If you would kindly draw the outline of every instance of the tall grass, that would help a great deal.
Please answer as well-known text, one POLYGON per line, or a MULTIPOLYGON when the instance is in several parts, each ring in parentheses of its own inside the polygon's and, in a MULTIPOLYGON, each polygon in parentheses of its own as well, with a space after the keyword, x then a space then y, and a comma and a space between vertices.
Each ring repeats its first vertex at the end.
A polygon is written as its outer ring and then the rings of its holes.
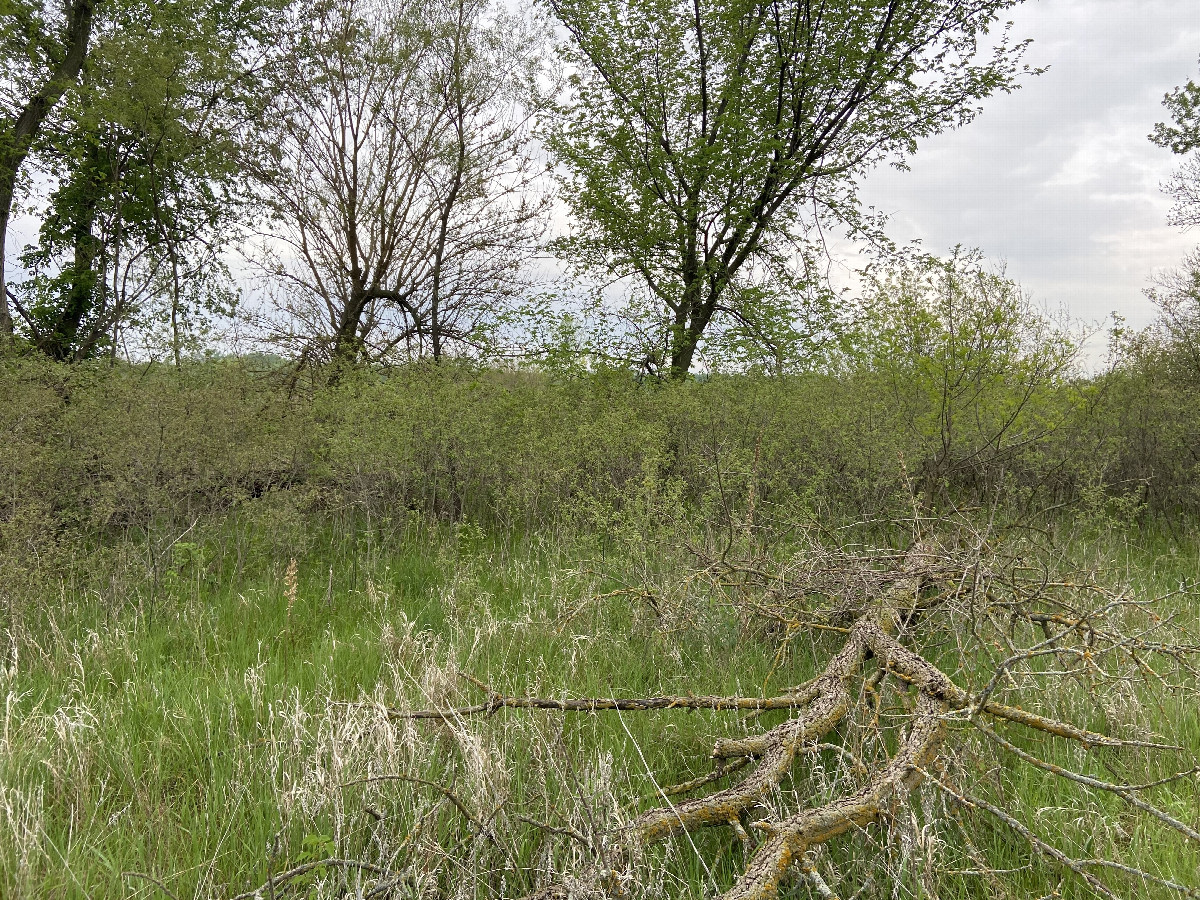
MULTIPOLYGON (((289 598, 288 559, 265 556, 238 571, 235 523, 205 533, 157 579, 129 580, 119 596, 63 586, 39 619, 7 635, 0 767, 0 886, 11 897, 152 896, 159 888, 129 871, 158 877, 179 897, 231 896, 293 866, 330 857, 367 861, 407 874, 393 895, 519 896, 546 879, 582 871, 590 851, 536 827, 538 821, 612 846, 639 808, 660 804, 659 788, 704 774, 713 737, 748 733, 764 723, 725 713, 575 714, 510 711, 483 718, 435 723, 389 720, 385 709, 456 705, 483 699, 461 671, 507 693, 553 696, 768 693, 805 680, 837 648, 837 636, 815 634, 784 655, 701 583, 680 579, 679 542, 649 550, 627 541, 599 553, 593 545, 491 536, 477 529, 414 524, 389 535, 314 528, 310 549, 297 557, 294 597, 289 598), (453 790, 465 813, 436 786, 453 790)), ((1044 830, 1190 883, 1195 861, 1188 848, 1150 833, 1105 798, 1090 810, 1063 803, 1053 779, 1034 770, 980 773, 1044 830)), ((924 826, 947 816, 930 794, 917 804, 914 824, 864 836, 867 846, 838 850, 831 859, 851 884, 866 882, 872 857, 897 880, 863 895, 977 897, 991 891, 986 878, 953 875, 973 869, 961 832, 937 829, 933 844, 912 846, 924 826)), ((731 883, 741 852, 730 835, 713 832, 677 841, 646 863, 635 896, 691 896, 731 883)), ((1141 547, 1112 531, 1085 550, 1113 561, 1141 591, 1172 586, 1200 561, 1194 535, 1182 546, 1161 538, 1141 547)), ((1079 695, 1043 708, 1096 726, 1123 716, 1200 752, 1200 721, 1193 695, 1134 710, 1081 708, 1079 695)), ((1021 873, 1009 891, 1050 892, 1057 881, 1054 867, 1036 864, 1001 831, 967 832, 967 837, 1021 873)), ((311 872, 300 895, 352 896, 369 873, 326 866, 311 872)), ((1165 788, 1155 800, 1186 819, 1199 801, 1193 783, 1165 788)), ((835 755, 817 768, 829 795, 845 790, 835 755)), ((1175 761, 1164 760, 1123 770, 1162 776, 1175 761)), ((1198 626, 1195 607, 1175 610, 1198 626)))
MULTIPOLYGON (((551 880, 576 877, 579 895, 609 889, 594 866, 641 808, 663 802, 659 789, 706 773, 713 738, 757 730, 784 713, 749 720, 726 713, 583 715, 519 712, 434 724, 389 719, 386 710, 480 701, 464 671, 507 693, 553 695, 760 694, 805 680, 837 649, 837 634, 810 634, 786 651, 703 580, 690 579, 698 548, 717 555, 734 546, 786 560, 801 532, 821 542, 901 545, 919 493, 937 476, 921 514, 956 511, 1058 533, 1061 564, 1105 565, 1113 579, 1149 596, 1194 578, 1200 545, 1185 517, 1191 494, 1134 477, 1132 454, 1186 483, 1185 437, 1163 436, 1152 452, 1133 439, 1154 424, 1110 426, 1103 403, 1134 403, 1136 379, 1047 391, 1020 442, 996 444, 964 414, 951 446, 914 416, 906 382, 875 372, 645 386, 617 374, 569 380, 528 373, 417 367, 314 391, 228 361, 182 371, 70 368, 6 362, 0 387, 0 577, 3 583, 0 750, 0 897, 150 897, 166 888, 178 897, 236 896, 297 865, 335 857, 404 872, 392 896, 518 897, 551 880)), ((1059 874, 995 828, 951 827, 954 812, 923 792, 904 821, 831 852, 828 861, 867 897, 1042 896, 1056 889, 1059 874), (1000 888, 971 861, 976 849, 1012 864, 1000 888)), ((983 781, 1079 849, 1118 853, 1187 884, 1195 880, 1190 852, 1102 799, 1085 809, 1060 803, 1051 778, 986 769, 983 781)), ((651 852, 625 888, 639 896, 699 896, 733 881, 743 850, 729 831, 711 831, 651 852)), ((1075 718, 1138 716, 1141 725, 1198 753, 1200 730, 1195 693, 1090 710, 1084 697, 1063 698, 1075 718)), ((299 896, 353 896, 373 883, 370 870, 327 863, 288 883, 299 896)), ((816 768, 772 801, 786 807, 846 789, 836 756, 821 750, 816 768)), ((1195 822, 1194 781, 1157 789, 1156 802, 1195 822)), ((1200 627, 1192 599, 1171 610, 1190 628, 1200 627)))

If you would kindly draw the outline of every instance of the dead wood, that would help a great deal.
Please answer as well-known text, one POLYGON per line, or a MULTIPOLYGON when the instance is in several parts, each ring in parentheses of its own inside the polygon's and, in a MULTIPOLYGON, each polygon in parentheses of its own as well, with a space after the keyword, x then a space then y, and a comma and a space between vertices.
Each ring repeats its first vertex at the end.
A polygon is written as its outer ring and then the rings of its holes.
MULTIPOLYGON (((942 875, 985 878, 990 893, 1005 893, 1003 877, 1048 865, 1089 893, 1110 898, 1153 890, 1200 898, 1200 884, 1186 884, 1126 859, 1070 849, 1065 837, 1027 822, 1033 812, 1005 794, 1004 767, 1019 766, 1085 801, 1106 794, 1123 815, 1200 851, 1200 821, 1154 791, 1198 776, 1195 759, 1126 780, 1119 768, 1182 752, 1170 739, 1151 732, 1138 717, 1138 697, 1195 694, 1200 639, 1157 611, 1163 598, 1137 599, 1128 588, 1107 588, 1095 572, 1062 578, 1016 553, 1006 556, 980 534, 956 541, 923 539, 907 551, 824 554, 818 548, 774 574, 770 560, 731 561, 725 552, 686 575, 689 596, 702 583, 735 609, 750 638, 768 643, 778 665, 802 636, 825 663, 814 678, 772 696, 670 695, 632 698, 515 696, 462 673, 486 698, 474 704, 383 712, 392 720, 433 720, 457 735, 472 717, 488 718, 502 710, 597 713, 696 710, 743 712, 748 727, 765 711, 788 711, 787 719, 758 733, 717 739, 711 749, 712 771, 668 787, 654 781, 656 805, 629 819, 597 816, 578 792, 582 815, 560 824, 557 801, 538 816, 503 808, 506 799, 474 813, 477 798, 413 774, 384 775, 355 782, 394 780, 433 790, 458 811, 477 843, 491 843, 499 853, 498 867, 530 884, 545 883, 533 897, 565 898, 602 893, 625 899, 647 873, 648 845, 682 838, 675 846, 702 852, 690 833, 707 828, 730 828, 745 859, 722 900, 775 900, 789 880, 802 879, 810 894, 824 899, 865 896, 895 876, 879 859, 852 877, 837 871, 848 853, 882 855, 921 802, 941 802, 945 821, 959 829, 960 857, 942 875), (556 846, 572 860, 561 880, 534 874, 510 840, 518 823, 543 833, 542 849, 556 846), (1023 846, 1026 856, 1006 868, 992 863, 974 828, 1000 830, 1023 846)), ((715 894, 714 865, 701 859, 715 894)), ((271 889, 294 875, 290 869, 271 880, 271 889)))
MULTIPOLYGON (((1195 642, 1169 643, 1148 637, 1162 621, 1150 612, 1150 624, 1140 630, 1125 620, 1149 607, 1089 582, 1053 582, 1042 575, 1019 585, 986 571, 980 553, 964 566, 930 540, 910 548, 889 586, 869 601, 837 604, 839 613, 854 609, 846 628, 824 622, 821 630, 845 633, 845 641, 817 677, 777 698, 673 698, 554 701, 491 694, 491 702, 453 711, 454 715, 493 711, 500 707, 586 710, 699 708, 756 710, 788 707, 797 710, 791 718, 758 736, 717 741, 711 755, 720 763, 713 775, 694 779, 673 793, 685 793, 727 776, 735 763, 753 765, 740 782, 705 796, 648 810, 633 822, 631 849, 704 827, 729 826, 751 852, 743 872, 723 900, 774 900, 787 880, 800 874, 819 897, 837 896, 818 869, 813 852, 831 840, 882 821, 927 778, 954 803, 988 814, 1026 841, 1034 852, 1076 876, 1097 895, 1116 896, 1099 872, 1111 871, 1191 897, 1200 891, 1116 860, 1077 860, 1021 823, 1015 812, 958 791, 930 773, 954 764, 951 734, 979 733, 1000 750, 1023 763, 1085 789, 1109 793, 1200 847, 1200 830, 1138 796, 1148 785, 1118 783, 1077 772, 1043 759, 999 734, 987 721, 1005 722, 1031 733, 1073 742, 1083 749, 1180 751, 1165 741, 1107 734, 995 699, 1021 677, 1030 683, 1055 677, 1086 683, 1094 695, 1096 684, 1129 682, 1132 672, 1118 669, 1119 660, 1133 660, 1133 672, 1162 683, 1164 677, 1145 660, 1155 656, 1177 663, 1180 671, 1193 673, 1186 660, 1197 652, 1195 642), (858 790, 775 820, 763 813, 770 796, 792 772, 799 754, 818 746, 837 747, 855 763, 846 767, 861 776, 858 790), (865 695, 876 694, 889 675, 910 695, 899 745, 872 770, 839 743, 827 743, 859 712, 854 685, 861 681, 865 695), (959 676, 967 674, 967 655, 981 651, 980 629, 986 627, 1003 656, 983 653, 992 663, 991 676, 977 689, 961 685, 909 644, 920 620, 945 612, 947 627, 961 629, 959 676), (1043 629, 1045 640, 1021 644, 1013 639, 1017 621, 1043 629), (1087 610, 1074 607, 1057 588, 1096 596, 1101 605, 1087 610), (1065 668, 1042 672, 1037 666, 1050 658, 1065 668), (744 824, 765 837, 756 849, 744 824), (1005 596, 996 596, 997 586, 1008 588, 1005 596), (975 607, 963 609, 964 597, 975 607)), ((761 565, 739 567, 723 562, 710 570, 715 584, 729 584, 720 568, 739 570, 737 590, 747 609, 769 621, 811 626, 819 617, 794 609, 804 587, 781 590, 778 578, 765 585, 769 598, 746 598, 747 578, 769 579, 761 565)), ((1148 784, 1160 784, 1194 775, 1195 768, 1148 784)))
POLYGON ((469 676, 464 676, 488 692, 490 698, 484 703, 450 708, 409 710, 388 709, 388 717, 395 719, 450 719, 481 714, 489 715, 506 708, 581 712, 670 710, 675 709, 728 711, 764 711, 797 708, 807 703, 802 695, 790 694, 773 697, 701 696, 693 695, 640 698, 570 698, 566 699, 506 696, 493 691, 486 685, 469 676))

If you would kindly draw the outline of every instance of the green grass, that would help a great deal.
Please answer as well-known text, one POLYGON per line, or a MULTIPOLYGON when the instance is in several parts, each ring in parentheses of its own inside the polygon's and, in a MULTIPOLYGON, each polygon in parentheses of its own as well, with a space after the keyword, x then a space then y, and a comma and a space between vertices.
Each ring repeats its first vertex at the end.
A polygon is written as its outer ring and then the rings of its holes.
MULTIPOLYGON (((383 709, 479 702, 483 695, 457 674, 466 671, 504 693, 554 695, 758 694, 805 680, 838 646, 837 635, 813 636, 775 665, 776 646, 701 587, 678 587, 684 559, 668 548, 625 547, 599 554, 581 543, 486 535, 472 527, 409 525, 387 533, 312 527, 298 555, 299 589, 290 609, 282 577, 289 557, 236 550, 246 526, 234 522, 187 543, 155 578, 130 568, 103 591, 95 578, 63 581, 58 595, 13 619, 0 695, 0 897, 161 897, 157 885, 122 873, 142 872, 160 879, 178 897, 228 896, 257 886, 290 865, 330 855, 394 863, 410 873, 392 896, 521 896, 551 870, 568 871, 586 855, 573 841, 543 834, 521 816, 609 840, 612 828, 656 801, 656 787, 707 773, 713 738, 774 724, 782 712, 752 722, 724 712, 576 715, 508 711, 456 725, 388 721, 383 709), (438 790, 414 782, 361 780, 398 773, 447 785, 480 819, 505 825, 484 839, 438 790), (612 593, 641 581, 675 591, 656 608, 633 594, 612 593), (524 871, 500 866, 505 854, 524 871)), ((981 790, 1016 799, 1026 821, 1049 833, 1195 885, 1196 852, 1108 795, 1064 802, 1061 781, 1019 766, 998 773, 993 758, 980 756, 981 790)), ((829 858, 852 887, 871 873, 863 858, 883 859, 897 879, 863 896, 1005 897, 987 878, 922 874, 919 861, 937 856, 945 871, 973 868, 949 812, 923 791, 912 815, 936 826, 942 848, 903 845, 904 829, 878 829, 841 843, 829 858)), ((732 881, 743 858, 735 836, 723 828, 655 850, 640 895, 699 896, 732 881)), ((1194 576, 1200 556, 1196 538, 1145 537, 1145 545, 1110 535, 1083 543, 1144 592, 1163 592, 1194 576)), ((1004 880, 1009 897, 1040 896, 1055 889, 1059 870, 1031 857, 1002 827, 972 818, 965 831, 993 859, 1018 871, 1004 880)), ((1166 697, 1138 713, 1194 755, 1200 752, 1200 717, 1193 693, 1166 697)), ((293 896, 355 896, 355 875, 350 870, 319 870, 292 884, 293 896)), ((799 778, 771 802, 794 807, 847 789, 831 775, 799 778)), ((1153 800, 1194 825, 1200 803, 1192 782, 1156 789, 1153 800)), ((1100 761, 1130 777, 1167 772, 1180 761, 1114 759, 1100 761)), ((1184 602, 1176 611, 1197 629, 1198 610, 1184 602)), ((1080 764, 1073 748, 1060 747, 1058 762, 1080 764)), ((1103 727, 1103 709, 1092 709, 1083 723, 1103 727)), ((826 751, 817 757, 831 774, 837 759, 826 751)))
MULTIPOLYGON (((223 577, 171 571, 156 595, 124 598, 71 594, 14 634, 14 654, 6 677, 0 781, 5 818, 0 833, 0 875, 6 896, 125 896, 148 885, 120 879, 126 869, 157 874, 184 896, 257 885, 268 877, 268 848, 280 834, 280 860, 297 858, 307 837, 328 835, 347 842, 344 804, 366 803, 360 796, 339 796, 338 783, 412 762, 401 749, 337 760, 346 710, 335 701, 369 701, 394 706, 479 701, 481 694, 453 674, 458 666, 508 692, 640 695, 679 691, 756 692, 770 662, 768 647, 747 647, 735 628, 712 629, 693 641, 635 623, 648 613, 620 598, 588 605, 587 597, 613 588, 598 575, 571 573, 570 562, 544 550, 495 548, 485 541, 420 528, 358 565, 358 584, 348 583, 346 561, 318 551, 301 560, 298 599, 289 612, 282 582, 283 560, 229 585, 223 577), (750 667, 713 667, 713 660, 736 654, 750 667), (565 630, 553 623, 578 603, 583 606, 565 630)), ((689 749, 699 767, 721 718, 702 715, 625 717, 655 774, 669 778, 680 768, 677 748, 689 749)), ((591 715, 557 720, 534 714, 537 728, 558 729, 570 752, 633 757, 629 734, 591 715)), ((518 741, 507 768, 521 794, 522 763, 518 741)), ((445 764, 434 754, 416 774, 436 777, 445 764)), ((397 732, 374 712, 358 710, 377 729, 397 732)), ((645 773, 635 768, 631 776, 644 792, 645 773)))

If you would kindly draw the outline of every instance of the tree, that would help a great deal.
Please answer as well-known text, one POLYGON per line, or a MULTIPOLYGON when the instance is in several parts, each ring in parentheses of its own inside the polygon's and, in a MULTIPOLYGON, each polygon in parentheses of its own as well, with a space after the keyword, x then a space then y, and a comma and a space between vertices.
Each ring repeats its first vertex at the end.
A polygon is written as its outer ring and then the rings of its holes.
POLYGON ((763 310, 752 302, 780 284, 784 301, 793 293, 787 278, 804 279, 793 263, 806 226, 822 215, 859 224, 854 179, 874 164, 914 153, 919 139, 973 119, 980 99, 1015 87, 1025 43, 1009 44, 1006 32, 981 62, 981 44, 998 15, 1021 0, 550 0, 571 39, 565 55, 576 71, 572 98, 549 140, 565 171, 565 195, 578 227, 562 247, 573 259, 615 277, 635 279, 659 314, 670 375, 682 379, 713 319, 726 318, 753 324, 763 310))
POLYGON ((12 338, 13 326, 5 270, 6 237, 19 177, 31 148, 48 115, 77 78, 87 57, 96 3, 92 0, 67 0, 59 4, 45 4, 28 0, 1 0, 0 5, 0 50, 3 54, 4 68, 0 81, 0 185, 0 340, 6 343, 12 338))
POLYGON ((976 496, 997 495, 1013 471, 1028 471, 1033 457, 1072 410, 1073 397, 1066 386, 1079 353, 1074 337, 1035 306, 1021 288, 1000 269, 987 266, 979 252, 957 248, 945 259, 928 256, 868 273, 865 293, 867 309, 854 344, 864 352, 863 363, 876 379, 880 392, 891 394, 903 428, 917 439, 922 452, 911 473, 927 504, 944 508, 967 487, 976 496))
POLYGON ((1173 224, 1188 227, 1200 224, 1200 84, 1190 81, 1164 96, 1164 103, 1173 118, 1171 123, 1158 123, 1149 138, 1152 142, 1177 154, 1189 157, 1165 187, 1175 202, 1169 221, 1173 224))
POLYGON ((221 251, 232 236, 246 193, 240 164, 249 143, 241 132, 254 115, 257 48, 275 5, 174 0, 152 4, 109 2, 95 20, 91 54, 82 68, 80 82, 46 122, 30 160, 41 178, 51 184, 37 243, 20 256, 31 275, 9 295, 21 317, 21 330, 33 346, 56 360, 78 359, 115 347, 119 334, 133 326, 145 334, 166 329, 165 343, 178 365, 192 320, 227 304, 234 295, 222 277, 221 251))
POLYGON ((297 337, 309 358, 332 360, 337 368, 401 351, 441 358, 449 342, 471 342, 482 319, 516 288, 520 266, 535 246, 545 204, 528 193, 536 171, 528 146, 528 107, 522 97, 533 77, 535 33, 485 0, 395 4, 362 0, 318 0, 300 10, 294 43, 277 85, 278 152, 274 167, 259 173, 275 224, 265 265, 282 289, 286 335, 297 337))
MULTIPOLYGON (((1164 358, 1171 362, 1169 368, 1192 384, 1200 373, 1200 247, 1185 256, 1182 266, 1157 276, 1146 294, 1162 312, 1158 333, 1145 334, 1139 349, 1143 359, 1149 358, 1152 348, 1165 351, 1164 358)), ((1190 81, 1165 96, 1163 103, 1171 114, 1171 123, 1157 123, 1149 139, 1155 144, 1187 157, 1183 165, 1164 187, 1174 201, 1168 222, 1185 228, 1200 225, 1200 83, 1190 81)))
POLYGON ((1135 337, 1125 349, 1128 356, 1139 360, 1143 367, 1156 356, 1177 387, 1200 384, 1200 248, 1195 248, 1185 257, 1181 266, 1157 274, 1145 294, 1158 309, 1160 314, 1158 322, 1145 332, 1135 337))

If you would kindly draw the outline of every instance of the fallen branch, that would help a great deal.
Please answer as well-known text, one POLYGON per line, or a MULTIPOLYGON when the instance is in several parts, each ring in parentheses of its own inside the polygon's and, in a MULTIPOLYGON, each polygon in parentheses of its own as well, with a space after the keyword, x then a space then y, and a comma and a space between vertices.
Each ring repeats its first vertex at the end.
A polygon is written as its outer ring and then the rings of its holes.
MULTIPOLYGON (((981 747, 992 764, 1007 761, 1053 774, 1074 790, 1109 792, 1154 824, 1195 843, 1200 832, 1172 801, 1156 807, 1138 792, 1195 775, 1197 768, 1138 784, 1106 780, 1052 763, 1053 753, 1025 749, 990 727, 1000 720, 1023 728, 1025 737, 1061 738, 1083 748, 1181 750, 1148 730, 1126 737, 1100 733, 1069 722, 1072 694, 1056 694, 1061 720, 1019 706, 1065 683, 1092 710, 1104 685, 1130 691, 1143 682, 1153 689, 1187 688, 1194 638, 1179 646, 1157 640, 1167 623, 1127 589, 1108 592, 1090 583, 1018 577, 1019 564, 986 555, 981 537, 962 558, 922 541, 908 551, 898 571, 878 571, 879 553, 869 555, 862 569, 811 566, 812 592, 799 576, 768 605, 749 597, 746 583, 725 594, 745 619, 788 625, 787 636, 753 633, 756 639, 782 640, 777 662, 794 636, 812 629, 845 635, 814 678, 772 697, 678 695, 636 698, 508 696, 469 675, 461 676, 487 695, 474 705, 414 710, 386 709, 388 719, 453 721, 509 709, 535 709, 564 712, 685 710, 744 711, 792 710, 791 717, 759 734, 715 741, 713 772, 658 791, 660 805, 606 829, 592 822, 583 831, 510 812, 509 820, 570 840, 595 856, 603 844, 605 858, 584 865, 595 883, 633 878, 641 846, 703 828, 727 826, 740 841, 747 863, 722 900, 776 900, 784 883, 799 876, 817 897, 836 898, 837 881, 826 882, 815 862, 823 845, 839 838, 874 841, 868 825, 897 822, 896 811, 927 778, 961 809, 971 808, 996 819, 1029 846, 1031 862, 1019 869, 992 869, 965 832, 966 854, 976 866, 956 873, 985 875, 1000 890, 999 874, 1040 867, 1039 857, 1079 877, 1092 892, 1111 897, 1114 890, 1093 871, 1102 868, 1198 898, 1198 890, 1117 860, 1075 859, 1025 825, 1021 808, 1004 809, 956 788, 958 777, 979 778, 981 747), (817 615, 805 607, 816 594, 832 603, 828 615, 817 615), (675 803, 673 799, 712 785, 721 789, 675 803), (802 754, 814 758, 806 777, 797 773, 802 754), (836 762, 814 760, 824 750, 839 754, 836 762), (807 801, 787 809, 793 789, 807 801), (1176 675, 1173 685, 1163 677, 1167 666, 1176 675)), ((429 786, 446 796, 481 834, 495 835, 449 788, 411 776, 382 776, 429 786)), ((551 883, 534 896, 561 898, 574 893, 551 883)))
POLYGON ((177 896, 167 887, 163 881, 149 874, 135 871, 125 871, 121 873, 123 878, 136 878, 145 880, 150 882, 161 890, 171 900, 178 900, 177 896))
POLYGON ((559 699, 525 696, 507 696, 494 691, 483 683, 463 675, 489 693, 489 699, 485 703, 450 708, 409 710, 387 709, 387 716, 393 719, 448 719, 483 714, 490 715, 502 709, 537 709, 578 712, 673 710, 758 711, 793 709, 803 706, 808 702, 803 694, 787 694, 771 697, 708 696, 702 695, 665 696, 642 698, 585 698, 559 699))
POLYGON ((393 874, 385 868, 362 861, 330 857, 326 859, 305 863, 274 876, 258 888, 234 896, 231 900, 247 900, 264 896, 264 892, 278 888, 292 879, 320 868, 354 868, 381 876, 387 876, 393 874))

